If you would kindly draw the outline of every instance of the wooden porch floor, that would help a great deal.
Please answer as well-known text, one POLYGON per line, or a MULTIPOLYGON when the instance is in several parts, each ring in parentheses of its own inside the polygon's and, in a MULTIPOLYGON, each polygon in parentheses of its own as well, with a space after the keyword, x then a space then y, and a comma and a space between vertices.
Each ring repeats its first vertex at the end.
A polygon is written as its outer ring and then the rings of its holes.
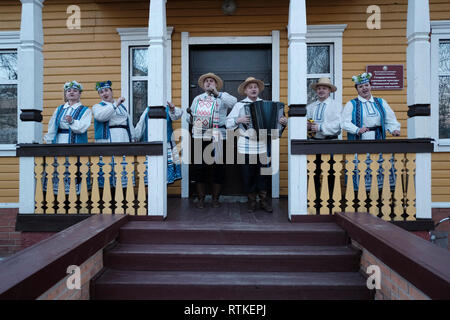
POLYGON ((216 222, 220 223, 235 222, 240 222, 256 224, 278 223, 289 222, 288 215, 288 198, 272 199, 273 213, 268 213, 260 209, 252 213, 247 213, 246 197, 221 197, 220 201, 222 205, 220 208, 211 208, 211 197, 206 197, 204 209, 197 209, 195 206, 196 200, 193 198, 185 199, 169 197, 167 201, 167 216, 166 221, 177 221, 203 223, 207 223, 216 222))

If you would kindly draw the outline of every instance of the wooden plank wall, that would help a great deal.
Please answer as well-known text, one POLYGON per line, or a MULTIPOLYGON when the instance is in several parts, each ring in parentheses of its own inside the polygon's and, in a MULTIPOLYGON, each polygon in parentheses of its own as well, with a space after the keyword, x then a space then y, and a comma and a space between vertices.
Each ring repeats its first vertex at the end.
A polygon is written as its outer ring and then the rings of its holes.
MULTIPOLYGON (((19 159, 14 157, 0 157, 0 203, 19 203, 19 159)), ((5 0, 0 2, 0 31, 16 31, 20 29, 21 12, 20 5, 20 1, 10 0, 5 0)))
MULTIPOLYGON (((148 23, 148 0, 125 1, 121 0, 52 0, 45 2, 43 13, 44 35, 44 134, 47 130, 48 121, 56 106, 62 103, 62 85, 67 81, 76 80, 82 83, 85 89, 81 101, 90 107, 99 100, 94 85, 97 80, 112 80, 116 96, 120 94, 120 38, 115 28, 146 27, 148 23), (81 8, 81 30, 70 30, 66 29, 67 7, 74 4, 81 8)), ((402 64, 406 65, 406 22, 407 0, 392 1, 384 0, 333 1, 329 0, 316 1, 307 0, 307 21, 309 25, 320 24, 347 24, 343 41, 343 102, 355 97, 355 91, 350 76, 364 71, 367 64, 402 64), (367 6, 378 4, 381 9, 381 30, 367 30, 366 21, 369 16, 366 12, 367 6)), ((167 0, 167 24, 174 27, 172 38, 172 101, 179 106, 181 102, 181 32, 189 32, 191 36, 269 36, 272 30, 280 30, 280 100, 287 103, 287 51, 288 45, 286 28, 288 21, 289 0, 236 0, 237 10, 233 16, 224 16, 220 9, 222 0, 199 0, 195 1, 167 0)), ((432 201, 450 201, 450 153, 439 153, 432 156, 433 181, 432 186, 432 201)), ((0 158, 0 202, 18 202, 18 160, 14 158, 0 158)), ((0 30, 18 30, 20 26, 20 1, 5 0, 0 3, 0 30)), ((402 136, 406 137, 406 88, 402 91, 379 91, 374 94, 383 97, 390 103, 402 125, 402 136)), ((280 195, 287 195, 287 131, 281 140, 280 195)), ((430 0, 431 20, 449 19, 450 13, 449 0, 430 0)), ((180 182, 168 187, 169 194, 180 194, 180 182)), ((93 124, 89 132, 89 140, 93 141, 93 124)), ((180 121, 176 121, 175 128, 180 127, 180 121)))

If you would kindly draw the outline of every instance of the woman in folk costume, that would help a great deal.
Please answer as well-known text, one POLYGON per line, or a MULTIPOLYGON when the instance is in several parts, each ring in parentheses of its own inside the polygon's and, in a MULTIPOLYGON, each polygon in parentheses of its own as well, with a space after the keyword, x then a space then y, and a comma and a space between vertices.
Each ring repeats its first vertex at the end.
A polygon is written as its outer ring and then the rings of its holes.
MULTIPOLYGON (((266 141, 262 140, 257 140, 248 126, 251 120, 251 116, 246 113, 244 106, 253 102, 263 100, 258 97, 264 89, 264 82, 253 77, 249 77, 238 87, 238 91, 241 96, 246 96, 246 98, 236 103, 227 118, 226 125, 227 129, 234 129, 239 128, 239 136, 237 146, 238 153, 244 156, 245 162, 241 167, 241 171, 244 184, 244 191, 248 197, 248 212, 254 212, 256 209, 256 198, 259 194, 260 205, 262 209, 268 212, 273 212, 271 201, 268 196, 270 187, 271 176, 262 174, 262 167, 266 165, 261 163, 270 151, 266 141)), ((284 110, 280 109, 278 116, 278 129, 281 134, 287 124, 287 119, 284 115, 284 110)))
POLYGON ((123 104, 125 98, 121 97, 115 100, 113 94, 111 81, 96 82, 96 89, 102 101, 94 105, 93 108, 95 135, 95 142, 133 142, 135 139, 135 132, 131 117, 127 109, 123 104))
POLYGON ((400 136, 400 124, 397 120, 395 114, 385 99, 373 97, 371 93, 371 88, 370 79, 372 76, 369 72, 352 77, 356 89, 358 93, 358 97, 349 101, 345 106, 342 115, 342 129, 347 131, 348 140, 383 140, 387 137, 385 131, 387 130, 394 136, 400 136))
POLYGON ((316 83, 313 83, 310 87, 316 91, 318 99, 307 106, 307 117, 308 121, 307 128, 315 134, 310 139, 319 140, 330 140, 337 139, 341 131, 340 125, 341 119, 342 106, 329 96, 331 93, 336 91, 338 89, 331 82, 329 78, 324 77, 319 79, 316 83))
MULTIPOLYGON (((88 143, 87 131, 91 123, 92 114, 91 110, 80 102, 81 93, 83 90, 82 85, 75 81, 65 83, 64 88, 64 97, 65 103, 56 108, 49 122, 48 128, 48 132, 44 137, 44 139, 47 144, 56 143, 88 143)), ((80 190, 81 178, 77 177, 75 183, 76 193, 79 194, 80 190)), ((70 179, 64 179, 65 194, 68 194, 70 186, 70 179)), ((56 182, 53 186, 55 196, 58 192, 58 183, 56 182)), ((44 190, 47 190, 46 179, 44 182, 44 190)), ((78 157, 77 165, 79 171, 80 162, 78 157)), ((90 180, 88 177, 88 189, 90 186, 90 180)))
POLYGON ((80 101, 81 94, 83 90, 82 85, 75 81, 65 83, 64 88, 64 95, 65 103, 56 108, 49 122, 48 128, 48 132, 44 137, 44 139, 47 144, 54 143, 88 143, 87 131, 91 123, 92 113, 90 109, 82 104, 80 101))
MULTIPOLYGON (((167 102, 166 110, 167 130, 167 182, 168 184, 172 183, 177 180, 181 179, 181 165, 176 144, 172 136, 173 134, 173 129, 172 122, 181 118, 183 111, 170 102, 167 102)), ((137 140, 147 142, 148 140, 148 113, 151 107, 147 107, 142 114, 139 121, 136 126, 135 131, 137 140)))
MULTIPOLYGON (((347 131, 347 140, 382 140, 386 139, 386 130, 390 132, 393 136, 400 136, 400 124, 397 120, 395 114, 385 99, 372 97, 370 80, 373 74, 369 73, 364 73, 352 77, 352 80, 355 84, 355 88, 358 93, 358 97, 349 101, 345 106, 342 115, 342 121, 341 125, 343 129, 347 131)), ((395 178, 393 168, 391 168, 389 177, 391 188, 395 185, 395 178)), ((377 176, 379 189, 382 189, 384 175, 380 172, 377 176)), ((365 178, 366 189, 370 189, 372 176, 367 174, 365 178)), ((359 181, 357 176, 353 175, 354 186, 357 191, 359 181)), ((393 160, 383 159, 392 163, 393 160)), ((355 154, 355 161, 357 159, 355 154)))
POLYGON ((207 73, 200 76, 198 80, 198 84, 205 92, 195 97, 192 102, 191 107, 187 109, 188 115, 187 121, 192 125, 192 135, 194 139, 194 150, 201 150, 202 154, 194 154, 194 161, 192 173, 192 180, 196 181, 196 186, 198 197, 198 201, 195 206, 200 209, 204 208, 204 200, 206 193, 206 184, 211 178, 212 182, 212 207, 216 208, 221 206, 219 200, 222 185, 225 180, 225 161, 226 157, 225 153, 224 142, 226 138, 226 129, 225 125, 227 114, 238 100, 234 97, 226 92, 219 92, 223 86, 223 82, 221 78, 213 73, 207 73), (196 146, 201 146, 201 148, 196 148, 196 146), (204 152, 206 149, 211 151, 204 152), (212 145, 212 149, 208 147, 212 145))

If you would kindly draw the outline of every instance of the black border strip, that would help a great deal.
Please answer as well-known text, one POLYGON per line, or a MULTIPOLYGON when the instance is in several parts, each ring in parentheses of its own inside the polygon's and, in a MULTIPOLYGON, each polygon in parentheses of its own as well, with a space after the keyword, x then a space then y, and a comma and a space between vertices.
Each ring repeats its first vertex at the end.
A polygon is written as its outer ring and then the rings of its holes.
POLYGON ((21 109, 20 120, 25 122, 29 121, 34 122, 42 122, 43 118, 42 114, 42 110, 32 109, 21 109))
POLYGON ((435 149, 431 139, 427 138, 420 138, 418 139, 400 139, 378 140, 370 140, 372 141, 362 140, 353 141, 345 140, 326 140, 322 141, 314 140, 307 140, 299 139, 291 140, 291 154, 296 155, 325 154, 340 154, 363 153, 431 153, 435 149))
POLYGON ((305 117, 307 113, 306 106, 306 104, 290 104, 289 107, 288 116, 291 117, 305 117))
POLYGON ((16 231, 31 232, 59 232, 63 230, 92 216, 93 215, 87 214, 18 214, 16 220, 16 231))
POLYGON ((416 104, 414 105, 408 106, 408 110, 407 113, 408 117, 423 116, 430 116, 431 109, 429 104, 416 104))
POLYGON ((97 143, 75 144, 17 144, 17 157, 23 157, 56 156, 97 156, 146 155, 163 155, 163 142, 147 142, 145 143, 97 143))
POLYGON ((431 219, 419 219, 412 221, 389 221, 393 224, 405 230, 410 231, 430 231, 434 230, 434 226, 435 222, 430 218, 431 219))

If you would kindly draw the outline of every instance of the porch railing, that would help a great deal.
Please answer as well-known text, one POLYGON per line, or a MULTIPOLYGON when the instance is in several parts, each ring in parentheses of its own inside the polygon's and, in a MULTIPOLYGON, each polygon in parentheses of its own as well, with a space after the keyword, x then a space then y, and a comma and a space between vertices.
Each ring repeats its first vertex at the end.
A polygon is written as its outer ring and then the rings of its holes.
POLYGON ((148 209, 148 193, 152 187, 152 183, 148 178, 148 160, 150 156, 163 156, 163 144, 159 142, 154 143, 122 143, 106 144, 94 143, 74 145, 70 144, 41 145, 37 144, 22 144, 18 146, 17 156, 34 158, 34 194, 29 196, 35 199, 35 214, 122 214, 147 215, 148 209))
MULTIPOLYGON (((291 145, 291 155, 305 155, 307 162, 307 188, 306 197, 308 214, 332 214, 336 212, 368 212, 384 220, 395 221, 411 221, 416 220, 416 204, 417 184, 421 184, 421 179, 428 178, 416 175, 416 155, 433 152, 433 145, 430 139, 393 139, 382 141, 330 141, 292 140, 291 145)), ((302 196, 289 193, 290 197, 302 196)), ((290 176, 290 180, 298 178, 290 176)))

